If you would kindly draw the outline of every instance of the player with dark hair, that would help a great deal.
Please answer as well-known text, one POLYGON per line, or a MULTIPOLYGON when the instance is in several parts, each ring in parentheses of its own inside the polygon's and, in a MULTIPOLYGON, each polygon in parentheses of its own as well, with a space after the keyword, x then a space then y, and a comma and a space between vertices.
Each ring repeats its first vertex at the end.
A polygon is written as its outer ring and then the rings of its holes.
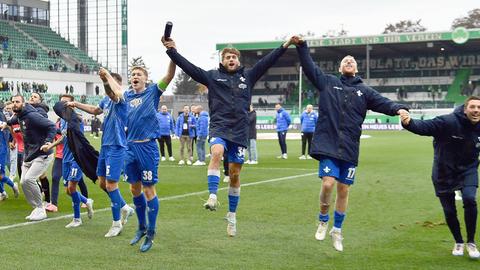
MULTIPOLYGON (((22 131, 25 144, 25 153, 21 178, 20 182, 22 186, 22 190, 29 204, 34 208, 30 215, 26 217, 27 220, 36 221, 47 218, 46 212, 42 202, 41 190, 37 184, 37 179, 47 170, 49 165, 53 158, 50 151, 45 149, 53 140, 56 132, 54 123, 43 116, 20 95, 12 96, 13 110, 18 116, 14 119, 7 121, 8 126, 19 122, 22 131)), ((1 129, 5 128, 7 124, 2 124, 1 129)))
POLYGON ((442 206, 447 224, 455 240, 455 244, 451 254, 455 256, 463 256, 465 246, 470 257, 474 259, 480 258, 480 253, 477 248, 474 241, 476 229, 478 211, 477 210, 476 196, 478 185, 478 173, 480 146, 480 97, 470 96, 463 105, 455 109, 453 113, 436 117, 430 120, 422 120, 412 119, 408 113, 401 115, 402 125, 408 130, 416 134, 424 136, 433 136, 434 156, 432 171, 432 180, 436 195, 439 199, 442 206), (467 244, 465 245, 461 232, 455 202, 455 190, 462 190, 464 217, 467 234, 467 244))
MULTIPOLYGON (((93 200, 84 196, 77 191, 78 182, 82 180, 83 173, 81 168, 75 159, 67 139, 67 130, 69 122, 61 118, 60 127, 62 136, 53 143, 44 148, 49 151, 54 147, 63 142, 62 176, 64 180, 64 185, 66 188, 66 193, 71 196, 74 214, 73 219, 70 223, 65 226, 67 228, 74 228, 82 225, 82 220, 80 214, 81 203, 87 204, 88 216, 90 220, 93 216, 93 200)), ((68 102, 73 102, 74 100, 73 96, 64 93, 61 97, 60 101, 67 103, 68 102)), ((82 131, 83 129, 83 124, 79 124, 82 131)))

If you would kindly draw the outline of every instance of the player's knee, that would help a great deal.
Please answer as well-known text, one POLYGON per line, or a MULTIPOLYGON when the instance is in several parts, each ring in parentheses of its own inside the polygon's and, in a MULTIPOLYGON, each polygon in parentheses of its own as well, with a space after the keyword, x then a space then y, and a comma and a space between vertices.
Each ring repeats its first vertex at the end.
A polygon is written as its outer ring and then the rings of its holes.
POLYGON ((154 186, 145 186, 144 189, 144 193, 147 199, 148 200, 149 200, 153 199, 156 195, 155 189, 154 186))
POLYGON ((74 186, 69 186, 66 188, 66 192, 68 195, 72 195, 75 191, 76 193, 76 187, 74 186))
POLYGON ((478 204, 476 204, 476 200, 475 196, 464 194, 462 196, 464 208, 470 207, 474 207, 478 204))
POLYGON ((334 182, 332 181, 323 181, 322 184, 322 191, 331 192, 334 186, 334 182))

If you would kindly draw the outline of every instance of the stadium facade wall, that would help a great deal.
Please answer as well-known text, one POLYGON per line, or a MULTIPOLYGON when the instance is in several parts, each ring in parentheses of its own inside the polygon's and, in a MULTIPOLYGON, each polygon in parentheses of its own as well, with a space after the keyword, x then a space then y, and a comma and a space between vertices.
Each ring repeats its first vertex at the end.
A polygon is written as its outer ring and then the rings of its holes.
POLYGON ((100 93, 103 93, 103 84, 98 75, 71 73, 53 72, 29 70, 11 69, 0 68, 0 81, 13 81, 15 85, 18 82, 30 82, 44 83, 48 85, 48 92, 55 94, 65 93, 65 86, 68 85, 68 86, 72 85, 74 89, 74 94, 92 95, 96 94, 94 90, 96 86, 100 86, 100 93))

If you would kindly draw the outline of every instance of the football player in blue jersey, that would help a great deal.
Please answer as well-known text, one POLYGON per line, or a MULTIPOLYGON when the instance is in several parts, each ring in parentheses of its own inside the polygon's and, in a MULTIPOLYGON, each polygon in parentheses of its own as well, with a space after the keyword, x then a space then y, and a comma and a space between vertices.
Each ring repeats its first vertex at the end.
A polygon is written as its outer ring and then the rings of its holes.
POLYGON ((155 140, 160 136, 158 127, 159 125, 156 115, 159 105, 160 97, 174 76, 176 67, 174 63, 170 62, 167 73, 158 83, 152 83, 147 85, 148 75, 147 71, 142 67, 136 66, 131 69, 131 88, 124 92, 124 97, 128 105, 127 136, 127 155, 125 165, 125 173, 127 181, 131 184, 130 188, 134 198, 133 199, 135 205, 139 226, 135 236, 130 243, 132 245, 136 244, 145 236, 145 240, 141 246, 139 251, 146 252, 151 248, 155 234, 156 228, 156 220, 159 209, 159 201, 156 194, 155 185, 158 181, 158 176, 159 150, 155 140))
POLYGON ((72 107, 76 107, 91 114, 97 115, 103 113, 104 115, 102 140, 100 153, 97 166, 97 174, 102 189, 106 190, 110 198, 113 221, 111 228, 105 235, 105 237, 113 237, 118 236, 121 232, 123 227, 127 222, 129 216, 133 215, 134 211, 124 200, 119 190, 118 183, 124 166, 124 162, 126 154, 126 135, 125 130, 127 118, 127 104, 122 94, 121 87, 122 80, 121 76, 115 73, 110 74, 106 69, 100 68, 99 73, 100 77, 103 81, 106 95, 97 106, 75 102, 70 102, 68 105, 72 107))
POLYGON ((217 194, 220 177, 220 164, 224 151, 228 152, 229 170, 230 181, 228 194, 229 202, 229 211, 226 218, 227 222, 227 235, 236 236, 236 210, 238 205, 240 193, 240 173, 244 159, 244 153, 248 143, 249 122, 248 113, 251 102, 251 91, 255 84, 286 50, 291 43, 291 39, 286 42, 260 60, 252 68, 246 69, 240 65, 240 52, 234 48, 224 48, 221 53, 221 62, 218 69, 206 71, 194 65, 177 52, 175 43, 170 37, 168 40, 162 39, 168 55, 179 67, 196 81, 206 86, 209 91, 208 95, 210 115, 210 142, 211 158, 208 168, 208 188, 210 193, 209 198, 204 205, 206 209, 216 210, 218 205, 217 194))
MULTIPOLYGON (((64 185, 66 188, 66 193, 72 197, 74 216, 72 221, 64 227, 69 228, 74 228, 82 225, 82 221, 80 215, 80 211, 81 203, 85 203, 87 206, 89 220, 93 217, 93 199, 87 198, 77 191, 77 187, 78 183, 82 178, 83 173, 80 167, 75 160, 72 152, 69 147, 66 136, 67 132, 68 124, 65 120, 61 119, 60 128, 62 132, 62 136, 53 143, 46 146, 48 151, 57 145, 63 142, 64 147, 63 150, 62 174, 64 181, 64 185)), ((74 102, 74 96, 63 94, 60 100, 64 102, 74 102)), ((83 123, 79 126, 83 129, 83 123)))

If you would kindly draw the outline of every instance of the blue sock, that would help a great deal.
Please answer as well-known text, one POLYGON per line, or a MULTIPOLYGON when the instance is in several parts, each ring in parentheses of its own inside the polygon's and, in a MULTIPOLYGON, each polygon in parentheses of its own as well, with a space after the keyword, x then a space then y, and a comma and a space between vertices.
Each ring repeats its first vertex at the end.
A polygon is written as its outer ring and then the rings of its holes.
POLYGON ((237 207, 238 205, 240 193, 240 187, 237 188, 233 187, 229 187, 228 195, 229 201, 229 212, 236 212, 237 207))
POLYGON ((83 195, 81 193, 77 193, 79 194, 79 197, 81 202, 86 204, 87 202, 87 198, 83 195))
POLYGON ((150 233, 154 233, 155 231, 156 225, 156 221, 159 210, 159 201, 157 196, 156 195, 153 199, 147 202, 148 223, 148 230, 150 233))
POLYGON ((120 201, 120 208, 124 208, 122 207, 126 205, 126 202, 120 192, 119 191, 120 201))
POLYGON ((208 185, 209 193, 212 194, 217 194, 219 184, 220 180, 220 171, 218 170, 208 170, 208 178, 207 176, 208 181, 208 185))
POLYGON ((320 213, 319 214, 318 219, 320 220, 318 221, 324 222, 328 222, 329 220, 329 215, 328 213, 324 215, 320 213))
POLYGON ((121 202, 123 198, 122 198, 118 188, 114 190, 108 193, 108 194, 111 200, 111 208, 113 219, 113 221, 118 221, 120 220, 121 202))
POLYGON ((14 184, 14 182, 9 178, 5 175, 4 175, 1 180, 2 183, 6 183, 8 185, 13 188, 14 184))
POLYGON ((80 218, 80 204, 81 200, 80 197, 80 193, 76 191, 75 192, 71 194, 73 204, 74 218, 80 218))
POLYGON ((0 184, 0 193, 2 193, 6 190, 4 190, 4 185, 1 181, 0 184))
POLYGON ((345 213, 341 213, 336 211, 334 213, 334 227, 341 229, 344 219, 346 214, 345 213))
POLYGON ((143 193, 141 193, 138 197, 134 197, 133 200, 136 210, 136 214, 138 219, 139 229, 141 230, 145 230, 146 228, 146 208, 147 204, 146 199, 143 193))

